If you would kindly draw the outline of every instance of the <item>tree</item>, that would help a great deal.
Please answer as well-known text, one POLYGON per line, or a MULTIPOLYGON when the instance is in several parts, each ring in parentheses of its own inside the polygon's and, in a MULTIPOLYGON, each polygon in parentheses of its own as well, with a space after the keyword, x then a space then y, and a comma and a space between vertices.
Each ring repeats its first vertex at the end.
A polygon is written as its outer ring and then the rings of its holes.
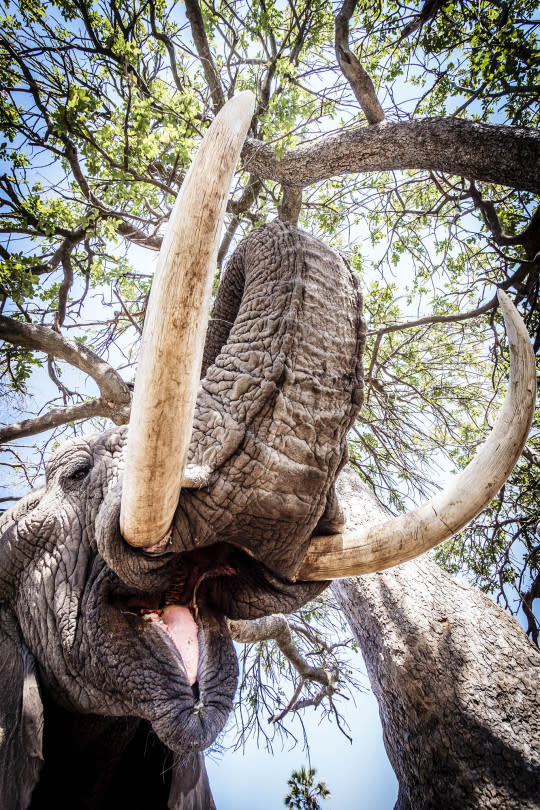
MULTIPOLYGON (((400 785, 396 810, 412 808, 534 808, 537 803, 540 766, 536 744, 540 730, 538 711, 538 684, 540 676, 540 657, 513 617, 480 592, 458 583, 425 556, 389 571, 334 583, 332 588, 361 647, 373 689, 378 699, 386 749, 400 785)), ((353 476, 342 482, 341 494, 352 519, 373 523, 385 515, 378 502, 353 476)))
POLYGON ((331 794, 325 783, 320 781, 314 785, 316 769, 304 766, 297 770, 292 772, 291 777, 288 781, 289 791, 284 801, 285 806, 299 810, 319 810, 321 806, 317 798, 328 799, 331 794))
MULTIPOLYGON (((397 511, 433 490, 436 469, 465 464, 496 405, 509 360, 496 304, 495 287, 509 291, 520 309, 539 349, 540 208, 534 208, 540 185, 540 139, 537 130, 540 60, 534 2, 522 0, 510 4, 429 2, 408 5, 347 1, 332 8, 325 0, 256 4, 185 1, 185 9, 173 3, 62 0, 6 7, 0 43, 2 154, 5 170, 0 179, 2 232, 10 235, 0 250, 0 335, 5 341, 0 374, 9 409, 0 440, 9 443, 55 429, 37 449, 7 443, 4 465, 27 484, 35 481, 47 444, 109 418, 119 424, 128 420, 131 382, 152 274, 135 268, 126 244, 155 251, 194 145, 228 94, 248 86, 257 91, 258 104, 229 206, 218 270, 238 236, 276 213, 341 246, 363 279, 369 318, 365 404, 351 440, 351 461, 387 508, 397 511), (35 394, 36 369, 50 377, 49 393, 35 394)), ((469 529, 436 552, 439 560, 450 572, 464 574, 515 613, 523 606, 532 639, 539 639, 533 601, 540 596, 540 546, 537 523, 539 438, 536 424, 522 460, 492 506, 469 529)), ((376 640, 360 632, 357 592, 336 588, 370 661, 376 640)), ((448 580, 431 568, 423 587, 430 593, 447 592, 448 580)), ((389 610, 399 627, 400 575, 387 574, 396 594, 389 610)), ((381 607, 380 594, 362 600, 366 626, 381 607)), ((402 807, 415 774, 400 771, 402 807)), ((463 727, 446 722, 446 739, 463 739, 463 727)), ((379 690, 382 712, 388 714, 394 695, 379 690)), ((18 497, 21 485, 11 478, 5 501, 18 497)), ((469 623, 466 637, 475 638, 479 630, 469 623)), ((398 731, 388 726, 388 747, 398 731)), ((493 737, 503 733, 492 718, 493 737)), ((417 727, 423 739, 430 727, 417 727)))

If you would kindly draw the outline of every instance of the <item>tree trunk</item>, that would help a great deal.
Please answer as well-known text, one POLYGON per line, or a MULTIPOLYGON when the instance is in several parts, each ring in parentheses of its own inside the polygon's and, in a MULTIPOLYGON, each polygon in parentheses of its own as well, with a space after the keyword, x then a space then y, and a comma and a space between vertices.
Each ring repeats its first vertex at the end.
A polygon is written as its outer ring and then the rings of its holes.
MULTIPOLYGON (((537 809, 540 795, 540 656, 516 620, 481 593, 458 583, 425 556, 386 572, 334 582, 333 590, 363 651, 372 688, 378 700, 386 750, 401 786, 395 810, 471 808, 517 810, 537 809)), ((339 493, 349 523, 372 523, 386 514, 370 494, 348 470, 340 479, 339 493)))

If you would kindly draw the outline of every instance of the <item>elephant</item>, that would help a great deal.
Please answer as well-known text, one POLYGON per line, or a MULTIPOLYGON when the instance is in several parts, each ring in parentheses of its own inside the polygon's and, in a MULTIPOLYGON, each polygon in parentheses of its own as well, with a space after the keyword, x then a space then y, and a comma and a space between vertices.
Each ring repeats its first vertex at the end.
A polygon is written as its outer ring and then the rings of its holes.
MULTIPOLYGON (((218 291, 207 332, 204 321, 227 190, 251 116, 252 100, 246 92, 231 100, 215 120, 201 147, 210 138, 201 169, 197 155, 168 228, 173 235, 162 251, 165 275, 171 258, 184 269, 205 251, 204 270, 185 271, 183 282, 154 281, 129 425, 65 442, 46 463, 46 485, 31 492, 3 516, 0 528, 0 809, 144 807, 199 810, 214 807, 201 756, 223 727, 232 708, 238 666, 226 619, 251 619, 277 612, 292 612, 321 592, 330 578, 386 567, 441 541, 438 527, 430 531, 393 524, 367 538, 345 530, 334 486, 347 458, 347 435, 362 402, 362 355, 366 332, 359 281, 342 254, 301 230, 278 220, 253 231, 235 248, 218 291), (206 197, 196 206, 188 195, 215 175, 222 179, 211 205, 206 197), (176 360, 159 360, 160 327, 176 360), (170 302, 171 288, 183 285, 184 303, 170 302), (211 137, 222 138, 221 126, 234 147, 218 147, 211 137), (196 214, 204 222, 194 229, 190 218, 196 214), (221 168, 228 148, 228 173, 221 168), (177 373, 177 361, 188 369, 177 373), (178 413, 176 396, 184 402, 178 413)), ((475 485, 484 506, 509 470, 509 445, 515 461, 530 424, 531 369, 527 366, 509 407, 526 400, 529 411, 500 425, 495 441, 505 462, 475 485)), ((447 537, 480 502, 476 498, 455 517, 447 515, 444 499, 436 504, 447 537)), ((449 508, 455 511, 455 490, 449 508)))

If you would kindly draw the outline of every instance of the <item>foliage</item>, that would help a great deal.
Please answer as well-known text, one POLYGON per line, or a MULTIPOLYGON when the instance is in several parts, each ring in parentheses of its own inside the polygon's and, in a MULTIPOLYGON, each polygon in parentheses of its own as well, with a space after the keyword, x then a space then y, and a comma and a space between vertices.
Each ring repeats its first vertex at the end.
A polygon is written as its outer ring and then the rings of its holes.
POLYGON ((331 794, 325 783, 320 781, 314 785, 316 769, 304 766, 299 769, 292 772, 291 777, 288 781, 289 791, 284 801, 285 806, 299 810, 318 810, 321 806, 317 798, 328 799, 331 794))
MULTIPOLYGON (((133 378, 155 257, 170 210, 196 144, 224 100, 235 91, 251 87, 258 99, 250 135, 273 145, 278 158, 299 144, 366 123, 353 90, 335 63, 334 16, 341 6, 323 0, 178 2, 125 0, 4 1, 0 42, 0 228, 6 239, 0 250, 0 312, 17 319, 47 326, 88 346, 130 382, 133 378)), ((539 289, 540 215, 532 193, 433 171, 377 171, 337 177, 304 188, 299 225, 341 248, 362 279, 369 322, 364 405, 350 442, 352 462, 386 505, 396 512, 431 493, 473 454, 500 400, 508 365, 508 349, 493 297, 497 285, 508 289, 528 324, 537 352, 540 347, 539 289)), ((350 23, 350 47, 370 75, 388 120, 447 115, 530 128, 537 126, 540 60, 536 2, 429 2, 359 1, 350 23)), ((539 424, 535 423, 526 454, 493 504, 467 530, 436 553, 445 568, 473 580, 516 613, 524 601, 531 634, 538 633, 532 602, 540 593, 540 543, 535 508, 539 495, 539 424)), ((93 385, 62 361, 6 342, 0 365, 2 392, 9 394, 5 421, 11 422, 95 396, 93 385)), ((239 171, 229 204, 218 269, 242 234, 273 217, 288 190, 268 179, 239 171)), ((33 446, 6 445, 6 492, 8 503, 40 477, 43 454, 63 436, 104 426, 97 422, 65 424, 33 446)), ((287 673, 288 665, 269 644, 251 651, 244 665, 259 679, 244 682, 253 695, 241 704, 275 715, 288 702, 272 672, 287 673)), ((331 610, 317 619, 335 623, 331 610)))

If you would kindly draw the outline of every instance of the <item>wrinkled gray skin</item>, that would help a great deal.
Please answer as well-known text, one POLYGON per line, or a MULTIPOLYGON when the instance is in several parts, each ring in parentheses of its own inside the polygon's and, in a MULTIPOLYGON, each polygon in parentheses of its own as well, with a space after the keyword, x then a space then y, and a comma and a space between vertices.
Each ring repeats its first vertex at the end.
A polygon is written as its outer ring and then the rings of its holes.
MULTIPOLYGON (((144 772, 143 760, 128 762, 141 721, 157 735, 158 759, 167 751, 173 760, 170 806, 176 808, 212 806, 199 756, 222 728, 231 709, 238 667, 225 618, 254 618, 278 611, 291 612, 321 591, 325 584, 293 582, 313 533, 338 529, 341 523, 333 486, 346 457, 346 435, 361 401, 361 356, 365 331, 356 277, 338 254, 306 234, 277 221, 248 235, 235 251, 220 287, 208 333, 189 461, 211 471, 201 488, 181 491, 170 545, 160 555, 127 546, 118 531, 125 428, 65 443, 46 464, 46 487, 31 493, 4 516, 0 530, 0 634, 3 652, 0 667, 0 778, 0 810, 27 807, 34 789, 33 809, 54 800, 61 808, 58 773, 76 772, 79 797, 69 794, 71 808, 121 806, 113 796, 123 772, 144 772), (197 694, 188 684, 180 655, 169 637, 140 617, 138 607, 156 607, 173 581, 206 574, 197 591, 200 656, 197 694), (85 799, 83 782, 92 782, 92 768, 98 775, 90 791, 102 798, 85 799), (45 714, 45 766, 41 768, 40 731, 45 714), (56 731, 48 733, 48 717, 54 717, 56 731)), ((136 807, 139 787, 124 806, 136 807)), ((152 808, 168 806, 153 793, 152 808)))

